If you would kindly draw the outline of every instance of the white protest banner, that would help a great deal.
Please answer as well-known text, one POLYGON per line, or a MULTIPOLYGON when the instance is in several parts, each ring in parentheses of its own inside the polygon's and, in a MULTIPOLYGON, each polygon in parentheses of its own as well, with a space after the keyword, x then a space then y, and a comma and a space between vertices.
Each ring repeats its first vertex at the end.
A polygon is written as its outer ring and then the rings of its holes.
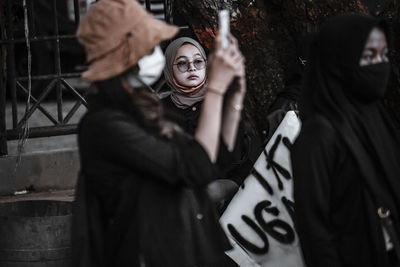
POLYGON ((222 216, 220 222, 231 242, 233 249, 226 252, 238 265, 247 267, 256 266, 281 267, 305 267, 302 257, 298 237, 294 229, 293 216, 294 211, 293 192, 293 180, 289 149, 300 132, 301 123, 294 111, 289 111, 279 126, 252 168, 251 174, 247 177, 222 216))

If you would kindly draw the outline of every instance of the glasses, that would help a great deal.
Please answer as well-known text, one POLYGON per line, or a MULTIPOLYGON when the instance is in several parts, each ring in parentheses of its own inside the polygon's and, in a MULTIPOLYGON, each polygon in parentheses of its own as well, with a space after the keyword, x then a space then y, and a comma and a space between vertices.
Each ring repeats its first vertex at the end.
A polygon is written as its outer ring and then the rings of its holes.
POLYGON ((194 67, 198 70, 204 69, 206 65, 206 61, 203 59, 196 59, 192 61, 181 61, 172 65, 176 65, 178 69, 181 73, 184 73, 188 71, 190 67, 190 64, 193 63, 194 67))

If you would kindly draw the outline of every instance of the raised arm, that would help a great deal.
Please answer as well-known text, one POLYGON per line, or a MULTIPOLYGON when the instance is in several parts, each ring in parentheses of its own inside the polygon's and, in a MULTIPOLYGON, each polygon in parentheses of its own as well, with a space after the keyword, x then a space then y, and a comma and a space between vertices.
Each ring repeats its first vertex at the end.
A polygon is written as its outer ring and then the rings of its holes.
MULTIPOLYGON (((219 140, 221 132, 223 101, 226 90, 233 79, 240 71, 243 66, 244 59, 237 46, 237 42, 233 42, 226 50, 222 50, 220 46, 220 40, 217 36, 216 43, 216 48, 214 52, 210 57, 209 61, 208 84, 202 107, 198 126, 195 133, 195 138, 204 148, 207 152, 212 162, 216 162, 219 140)), ((228 137, 232 142, 235 138, 228 137)))
MULTIPOLYGON (((237 133, 243 107, 243 101, 245 97, 246 91, 246 85, 245 70, 244 59, 242 56, 241 63, 237 71, 236 76, 238 80, 237 88, 234 88, 234 92, 227 97, 229 97, 226 102, 227 103, 224 110, 224 115, 222 121, 222 134, 223 140, 228 149, 231 153, 234 149, 236 141, 237 133)), ((231 35, 231 43, 238 47, 237 40, 231 35)))

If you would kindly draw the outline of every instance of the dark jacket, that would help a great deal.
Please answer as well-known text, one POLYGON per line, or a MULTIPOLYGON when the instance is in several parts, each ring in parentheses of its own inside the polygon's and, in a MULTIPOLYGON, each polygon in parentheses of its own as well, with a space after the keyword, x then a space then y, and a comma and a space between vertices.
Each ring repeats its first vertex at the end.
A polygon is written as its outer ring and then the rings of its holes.
POLYGON ((183 134, 172 140, 164 139, 143 128, 129 115, 121 111, 109 108, 100 108, 88 112, 80 122, 78 134, 81 163, 81 176, 78 180, 78 186, 74 213, 72 237, 73 243, 73 266, 139 266, 140 262, 150 266, 203 266, 217 261, 230 246, 218 222, 214 207, 203 190, 205 185, 213 180, 215 169, 201 145, 194 138, 183 134))
MULTIPOLYGON (((217 163, 220 172, 216 178, 223 179, 229 179, 234 181, 239 185, 241 185, 243 181, 248 175, 250 170, 261 151, 261 144, 250 124, 244 117, 242 113, 242 118, 239 124, 235 147, 233 152, 229 154, 223 141, 221 139, 217 163)), ((199 119, 202 101, 196 103, 192 106, 186 109, 182 109, 175 106, 170 97, 168 96, 162 100, 163 104, 170 116, 175 121, 186 131, 190 134, 194 135, 199 119)))
POLYGON ((375 209, 372 204, 371 195, 366 188, 365 182, 355 161, 348 149, 328 120, 320 115, 314 115, 303 123, 301 133, 293 146, 291 155, 293 167, 296 225, 304 255, 305 261, 308 267, 334 266, 371 267, 382 267, 387 266, 387 255, 382 234, 382 229, 375 209))

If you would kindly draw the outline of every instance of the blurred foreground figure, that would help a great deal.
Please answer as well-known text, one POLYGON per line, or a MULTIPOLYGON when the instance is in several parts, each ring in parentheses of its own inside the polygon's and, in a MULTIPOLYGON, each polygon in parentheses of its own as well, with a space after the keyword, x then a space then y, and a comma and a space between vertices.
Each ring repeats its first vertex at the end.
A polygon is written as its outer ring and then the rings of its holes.
POLYGON ((300 104, 300 114, 303 120, 302 130, 293 147, 292 153, 296 222, 305 261, 308 267, 335 266, 354 266, 372 267, 399 266, 400 188, 400 145, 396 131, 384 109, 382 102, 390 72, 390 65, 388 57, 388 31, 385 22, 366 15, 354 14, 342 14, 329 19, 322 27, 311 47, 311 54, 300 104))
MULTIPOLYGON (((193 136, 187 134, 175 124, 164 118, 162 105, 149 87, 160 77, 166 61, 158 44, 162 41, 173 37, 178 32, 177 28, 152 18, 135 0, 102 0, 93 6, 81 22, 77 33, 78 39, 85 47, 90 67, 82 76, 95 84, 89 99, 89 111, 80 122, 78 132, 81 166, 81 174, 78 180, 74 213, 72 235, 73 266, 207 266, 218 263, 230 246, 218 222, 216 211, 205 190, 206 186, 216 177, 214 165, 217 157, 220 137, 228 148, 235 144, 236 132, 222 129, 223 124, 229 129, 237 129, 240 115, 227 122, 221 119, 224 95, 234 76, 244 79, 244 59, 234 39, 227 50, 222 51, 218 41, 210 65, 209 78, 198 126, 193 136)), ((241 107, 243 98, 231 105, 241 107)))

